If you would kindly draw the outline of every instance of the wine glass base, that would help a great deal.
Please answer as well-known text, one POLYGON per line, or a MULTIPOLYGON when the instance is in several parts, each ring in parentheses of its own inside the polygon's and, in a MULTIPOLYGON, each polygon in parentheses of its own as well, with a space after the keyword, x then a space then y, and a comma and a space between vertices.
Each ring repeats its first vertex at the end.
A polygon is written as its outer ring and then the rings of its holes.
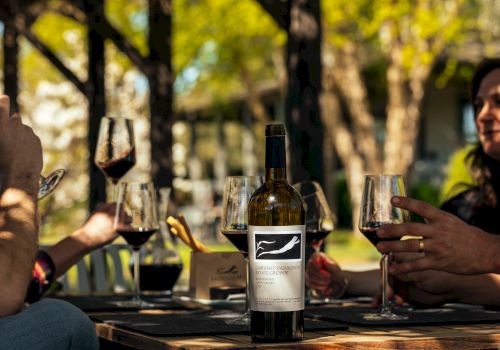
POLYGON ((387 320, 395 321, 402 320, 407 320, 409 316, 407 316, 396 314, 388 310, 384 310, 386 311, 381 311, 378 313, 367 314, 363 315, 363 319, 366 320, 372 321, 387 320))
POLYGON ((159 304, 151 303, 143 300, 141 299, 130 299, 132 300, 118 301, 113 302, 113 304, 119 307, 140 308, 156 308, 162 305, 159 304))
POLYGON ((233 325, 250 326, 251 320, 251 318, 250 313, 247 312, 245 313, 239 317, 226 320, 225 323, 228 325, 233 325))

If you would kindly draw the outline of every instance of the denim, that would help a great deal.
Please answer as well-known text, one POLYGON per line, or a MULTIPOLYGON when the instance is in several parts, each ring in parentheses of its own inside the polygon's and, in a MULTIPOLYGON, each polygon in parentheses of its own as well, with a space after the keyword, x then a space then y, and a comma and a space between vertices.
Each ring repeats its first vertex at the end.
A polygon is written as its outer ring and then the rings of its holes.
POLYGON ((0 319, 0 350, 19 350, 23 349, 38 350, 60 350, 64 349, 79 350, 88 350, 99 349, 99 345, 93 325, 89 318, 79 309, 71 304, 60 300, 50 299, 45 299, 33 304, 24 310, 17 314, 0 319))

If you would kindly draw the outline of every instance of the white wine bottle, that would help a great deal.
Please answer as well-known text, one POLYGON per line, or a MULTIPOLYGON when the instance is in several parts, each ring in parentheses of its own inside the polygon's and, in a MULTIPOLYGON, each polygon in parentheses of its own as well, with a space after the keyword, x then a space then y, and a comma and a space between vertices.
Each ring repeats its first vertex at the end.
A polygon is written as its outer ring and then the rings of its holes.
POLYGON ((285 128, 281 123, 266 126, 266 167, 265 182, 252 196, 248 205, 249 287, 251 318, 251 336, 253 341, 277 342, 299 340, 303 339, 303 328, 305 256, 305 207, 300 194, 287 182, 286 171, 285 128))

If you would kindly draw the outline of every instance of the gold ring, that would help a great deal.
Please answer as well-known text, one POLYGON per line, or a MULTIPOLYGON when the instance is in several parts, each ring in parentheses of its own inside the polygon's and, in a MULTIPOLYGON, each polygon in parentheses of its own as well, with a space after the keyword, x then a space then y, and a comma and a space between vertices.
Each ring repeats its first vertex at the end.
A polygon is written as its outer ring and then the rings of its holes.
POLYGON ((424 239, 419 239, 419 253, 424 253, 424 239))

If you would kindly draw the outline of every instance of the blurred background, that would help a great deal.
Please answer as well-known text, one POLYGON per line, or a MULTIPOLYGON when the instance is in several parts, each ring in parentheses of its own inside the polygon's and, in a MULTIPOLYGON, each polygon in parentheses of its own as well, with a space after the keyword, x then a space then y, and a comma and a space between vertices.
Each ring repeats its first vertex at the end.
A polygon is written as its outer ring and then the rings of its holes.
POLYGON ((490 0, 173 0, 86 0, 68 1, 4 0, 0 6, 3 91, 13 98, 13 105, 43 141, 45 174, 59 167, 69 172, 55 193, 40 203, 42 222, 40 242, 49 245, 77 228, 97 202, 106 200, 106 181, 93 162, 99 119, 104 115, 120 115, 135 119, 137 164, 123 179, 149 179, 173 189, 171 198, 179 213, 184 213, 196 236, 222 250, 235 250, 219 232, 218 223, 224 179, 228 175, 264 174, 264 127, 267 122, 284 122, 288 132, 289 182, 310 179, 320 181, 337 218, 337 229, 328 237, 325 249, 343 264, 362 268, 375 263, 379 256, 366 239, 358 236, 356 224, 363 174, 379 172, 400 173, 406 176, 409 194, 437 205, 453 191, 455 184, 470 181, 464 159, 468 147, 477 140, 468 89, 474 67, 482 58, 500 56, 500 1, 490 0))

